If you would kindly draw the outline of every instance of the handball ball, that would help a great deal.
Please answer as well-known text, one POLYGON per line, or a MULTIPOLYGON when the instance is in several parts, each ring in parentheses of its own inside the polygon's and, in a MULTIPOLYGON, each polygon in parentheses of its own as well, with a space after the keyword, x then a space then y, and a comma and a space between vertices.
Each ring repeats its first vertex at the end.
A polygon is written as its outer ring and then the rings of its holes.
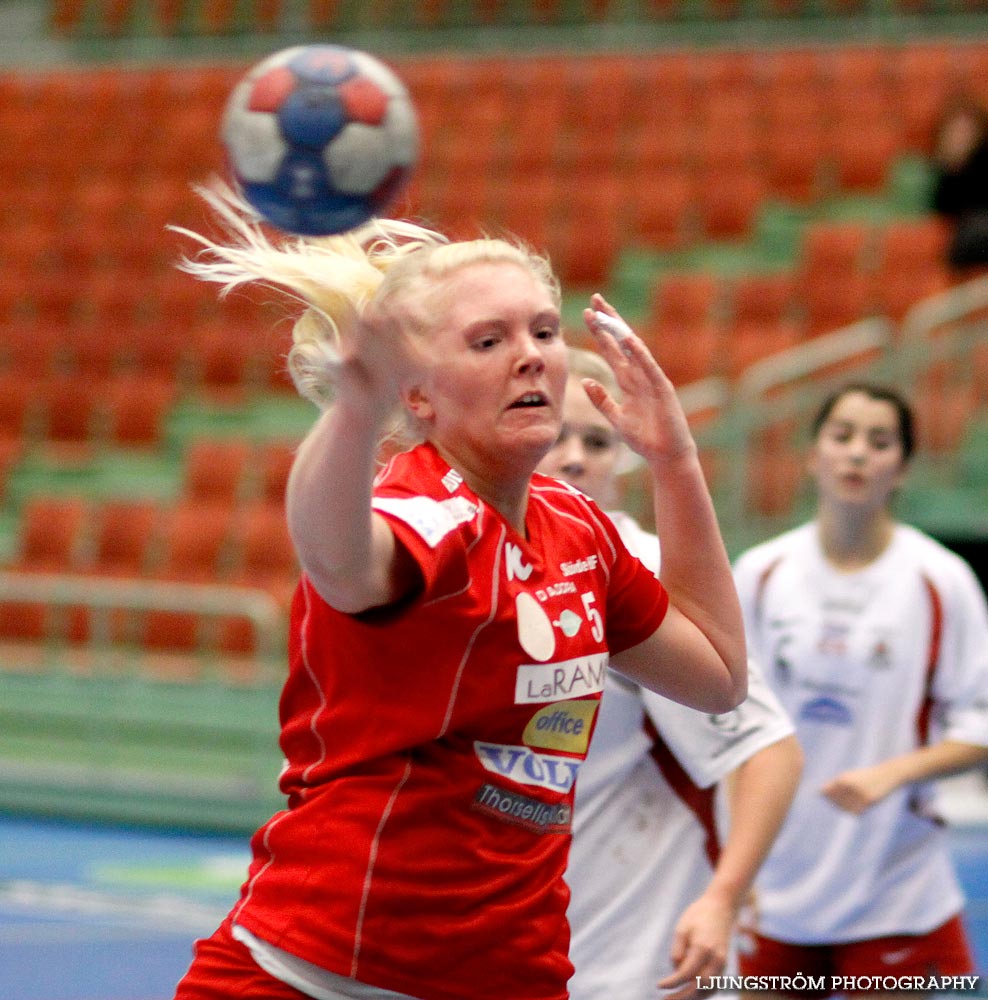
POLYGON ((392 203, 409 178, 418 156, 418 132, 415 110, 404 84, 388 67, 367 53, 336 45, 320 44, 289 48, 273 54, 253 67, 232 91, 223 114, 222 135, 232 171, 248 202, 269 222, 290 233, 317 236, 346 232, 380 214, 392 203))

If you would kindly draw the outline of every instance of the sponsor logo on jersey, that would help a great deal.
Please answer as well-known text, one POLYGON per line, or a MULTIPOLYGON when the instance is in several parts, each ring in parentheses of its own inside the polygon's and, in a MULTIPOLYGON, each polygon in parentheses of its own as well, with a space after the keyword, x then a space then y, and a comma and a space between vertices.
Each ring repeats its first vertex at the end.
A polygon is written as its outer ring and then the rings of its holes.
POLYGON ((841 656, 845 654, 847 649, 847 641, 850 629, 847 624, 840 622, 824 622, 818 645, 819 652, 825 655, 841 656))
POLYGON ((479 790, 473 802, 474 808, 504 821, 518 825, 537 833, 569 833, 571 824, 572 810, 567 803, 551 804, 486 783, 479 790))
POLYGON ((516 676, 515 704, 527 704, 562 701, 602 692, 609 658, 605 651, 554 663, 525 664, 519 665, 516 676))
POLYGON ((522 738, 526 745, 546 749, 560 750, 572 753, 585 754, 588 747, 592 723, 598 709, 599 700, 585 700, 558 702, 540 709, 531 719, 524 730, 522 738))
POLYGON ((535 752, 528 747, 488 743, 475 741, 474 746, 476 755, 485 769, 517 783, 539 787, 566 794, 573 787, 581 761, 577 759, 559 757, 535 752))
POLYGON ((591 554, 583 558, 572 561, 564 562, 560 564, 560 569, 564 576, 571 576, 595 570, 598 564, 598 558, 596 554, 591 554))
POLYGON ((886 635, 877 637, 867 660, 869 666, 878 670, 883 670, 891 668, 893 664, 893 650, 890 637, 886 635))
POLYGON ((557 627, 563 632, 565 636, 570 638, 574 637, 582 626, 583 620, 578 614, 569 609, 564 609, 557 620, 553 620, 552 624, 557 627))
POLYGON ((824 696, 810 700, 803 705, 800 711, 800 716, 802 720, 841 726, 850 726, 853 721, 852 711, 845 703, 833 698, 824 696))
POLYGON ((555 653, 556 639, 552 623, 546 613, 535 598, 529 593, 523 591, 517 594, 515 600, 516 621, 519 643, 526 655, 533 659, 543 663, 551 659, 555 653))
POLYGON ((463 477, 457 471, 450 469, 440 480, 449 493, 455 493, 456 491, 463 482, 463 477))
POLYGON ((508 581, 517 579, 523 581, 527 580, 533 571, 533 567, 524 562, 521 549, 513 543, 507 542, 505 546, 505 568, 508 581))
POLYGON ((741 713, 736 709, 726 713, 718 714, 712 714, 708 716, 709 721, 714 728, 724 735, 732 735, 737 733, 741 723, 741 713))

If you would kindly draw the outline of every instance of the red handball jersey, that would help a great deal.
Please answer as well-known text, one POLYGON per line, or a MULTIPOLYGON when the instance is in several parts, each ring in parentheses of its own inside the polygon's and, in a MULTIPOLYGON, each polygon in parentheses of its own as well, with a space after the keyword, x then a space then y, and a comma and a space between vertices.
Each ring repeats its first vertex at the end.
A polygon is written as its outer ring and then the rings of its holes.
POLYGON ((394 459, 376 483, 374 505, 417 561, 424 581, 420 594, 402 606, 355 616, 338 613, 324 602, 304 576, 292 609, 289 676, 281 699, 282 747, 287 760, 281 783, 289 804, 253 837, 254 860, 232 919, 259 938, 328 970, 428 1000, 564 1000, 569 977, 566 866, 574 785, 594 724, 609 655, 643 641, 660 625, 669 600, 660 583, 626 550, 611 522, 585 496, 557 481, 537 475, 532 482, 524 538, 473 493, 430 445, 423 445, 394 459))

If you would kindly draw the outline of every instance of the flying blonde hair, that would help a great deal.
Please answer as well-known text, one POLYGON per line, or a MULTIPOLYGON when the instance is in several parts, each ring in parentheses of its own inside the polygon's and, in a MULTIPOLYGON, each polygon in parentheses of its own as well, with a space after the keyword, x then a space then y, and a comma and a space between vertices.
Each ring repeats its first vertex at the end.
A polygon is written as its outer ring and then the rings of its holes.
POLYGON ((288 368, 299 394, 324 409, 332 400, 332 374, 337 361, 341 330, 372 301, 386 307, 411 329, 420 332, 423 324, 402 302, 410 303, 412 295, 426 293, 430 286, 461 267, 474 263, 509 262, 524 268, 546 286, 558 307, 561 297, 560 285, 547 259, 519 241, 488 237, 455 243, 436 231, 408 222, 380 218, 342 235, 318 238, 289 236, 274 241, 262 227, 262 220, 239 193, 221 181, 196 189, 218 218, 228 242, 220 243, 182 227, 171 227, 202 245, 196 256, 183 258, 178 267, 194 276, 221 285, 220 297, 245 284, 255 283, 286 295, 303 307, 293 326, 293 345, 288 356, 288 368))

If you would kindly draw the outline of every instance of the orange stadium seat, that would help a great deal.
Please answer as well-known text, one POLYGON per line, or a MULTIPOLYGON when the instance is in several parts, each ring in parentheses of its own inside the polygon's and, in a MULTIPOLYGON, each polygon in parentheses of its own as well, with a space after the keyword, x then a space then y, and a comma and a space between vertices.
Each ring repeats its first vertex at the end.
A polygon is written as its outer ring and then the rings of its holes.
MULTIPOLYGON (((80 497, 33 496, 26 502, 20 516, 19 534, 16 554, 5 568, 21 572, 62 573, 71 571, 75 565, 87 515, 87 506, 80 497)), ((41 641, 45 638, 47 627, 52 621, 53 611, 41 602, 14 602, 0 601, 0 637, 15 640, 41 641)))
POLYGON ((155 449, 163 443, 166 417, 176 397, 176 387, 173 379, 144 373, 130 373, 108 380, 105 385, 108 408, 108 424, 107 435, 109 442, 116 446, 126 448, 155 449))
POLYGON ((896 320, 900 320, 911 307, 922 299, 946 290, 953 283, 950 270, 946 263, 949 229, 939 217, 930 216, 916 219, 905 219, 891 223, 879 233, 875 274, 875 294, 880 311, 896 320))
POLYGON ((722 50, 712 53, 702 55, 694 60, 693 79, 696 87, 716 103, 722 98, 740 94, 751 95, 760 88, 762 73, 761 66, 762 56, 751 51, 735 50, 722 50))
POLYGON ((856 221, 842 222, 819 222, 808 226, 804 232, 801 250, 801 266, 804 272, 812 273, 857 271, 866 267, 868 253, 874 234, 871 225, 856 221))
POLYGON ((903 140, 899 127, 891 122, 871 123, 866 126, 861 122, 846 120, 835 125, 831 135, 837 186, 844 190, 877 193, 884 187, 895 159, 902 149, 903 140))
POLYGON ((783 47, 764 54, 760 60, 761 75, 768 92, 787 93, 822 92, 827 77, 824 54, 821 50, 813 48, 793 48, 783 47))
POLYGON ((640 332, 668 377, 678 387, 715 375, 721 374, 724 348, 724 330, 722 326, 712 323, 681 328, 673 324, 643 324, 640 332))
POLYGON ((237 503, 243 489, 251 453, 251 446, 246 440, 239 438, 224 439, 203 437, 192 441, 188 447, 185 457, 183 482, 181 491, 183 499, 191 504, 199 504, 230 509, 237 503))
MULTIPOLYGON (((239 512, 232 533, 235 567, 227 582, 267 590, 287 610, 299 576, 298 562, 288 530, 283 506, 262 501, 246 507, 239 512)), ((252 652, 254 648, 252 630, 248 621, 233 616, 220 622, 220 648, 230 652, 252 652)))
POLYGON ((39 413, 43 395, 44 380, 15 370, 0 373, 0 440, 26 441, 35 436, 34 424, 39 413))
POLYGON ((21 515, 18 547, 11 567, 23 571, 46 572, 66 572, 76 565, 88 514, 88 504, 79 496, 58 496, 36 495, 26 500, 21 515))
POLYGON ((233 325, 225 318, 200 325, 192 336, 194 343, 192 354, 195 365, 194 379, 201 389, 213 397, 233 401, 242 399, 245 393, 253 384, 256 354, 250 332, 233 325))
POLYGON ((812 336, 833 331, 875 314, 877 307, 873 276, 857 271, 835 271, 831 273, 816 271, 803 274, 798 288, 804 315, 804 323, 807 335, 812 336))
POLYGON ((694 189, 687 170, 670 169, 647 176, 635 178, 630 175, 625 178, 628 191, 628 200, 633 210, 629 225, 632 242, 663 251, 681 249, 691 241, 693 221, 692 210, 694 189))
POLYGON ((209 503, 184 497, 178 503, 167 511, 162 523, 163 548, 161 562, 152 570, 155 576, 164 579, 198 582, 215 582, 224 569, 233 521, 233 509, 219 502, 209 503))
MULTIPOLYGON (((215 583, 222 571, 232 524, 232 510, 225 506, 189 501, 178 504, 168 512, 163 525, 163 560, 155 570, 155 576, 164 580, 201 583, 215 583)), ((146 649, 192 651, 199 647, 204 618, 195 612, 160 610, 150 610, 144 613, 140 641, 146 649)))
POLYGON ((556 219, 551 230, 550 249, 554 265, 564 285, 604 287, 619 254, 622 235, 620 224, 626 206, 625 193, 617 178, 613 176, 574 182, 561 217, 556 219))
POLYGON ((741 325, 757 323, 774 324, 793 319, 795 304, 795 279, 790 270, 772 273, 755 273, 739 275, 730 286, 728 311, 730 323, 741 325))
POLYGON ((284 504, 285 496, 289 475, 294 461, 297 445, 296 441, 284 441, 275 440, 261 443, 257 448, 255 459, 259 480, 257 492, 260 500, 268 504, 284 504))
POLYGON ((694 272, 672 272, 660 277, 653 290, 651 301, 651 313, 659 327, 668 327, 683 331, 694 329, 700 330, 717 320, 725 289, 720 277, 712 272, 698 271, 694 272))
POLYGON ((142 577, 149 568, 157 531, 162 514, 160 507, 154 500, 108 499, 98 508, 92 556, 84 565, 85 571, 105 576, 128 577, 142 577))
POLYGON ((101 380, 87 373, 61 373, 53 375, 46 380, 43 391, 44 435, 48 446, 67 456, 81 458, 90 457, 101 433, 100 420, 103 401, 100 394, 101 380))
POLYGON ((717 165, 700 170, 697 176, 697 206, 700 228, 707 238, 719 240, 739 240, 751 236, 760 209, 766 197, 767 186, 761 171, 755 167, 726 169, 717 165))
POLYGON ((823 182, 822 167, 827 146, 823 126, 818 120, 801 123, 768 123, 765 132, 764 158, 766 183, 770 192, 778 197, 797 203, 804 204, 811 202, 821 194, 823 182))
POLYGON ((732 324, 727 330, 725 336, 726 372, 728 378, 735 381, 753 364, 793 347, 802 342, 802 329, 797 323, 783 320, 776 321, 750 321, 732 324))
POLYGON ((853 44, 829 48, 822 55, 823 64, 822 69, 830 87, 838 91, 859 93, 863 95, 875 93, 884 89, 891 83, 893 58, 887 46, 875 44, 853 44))

